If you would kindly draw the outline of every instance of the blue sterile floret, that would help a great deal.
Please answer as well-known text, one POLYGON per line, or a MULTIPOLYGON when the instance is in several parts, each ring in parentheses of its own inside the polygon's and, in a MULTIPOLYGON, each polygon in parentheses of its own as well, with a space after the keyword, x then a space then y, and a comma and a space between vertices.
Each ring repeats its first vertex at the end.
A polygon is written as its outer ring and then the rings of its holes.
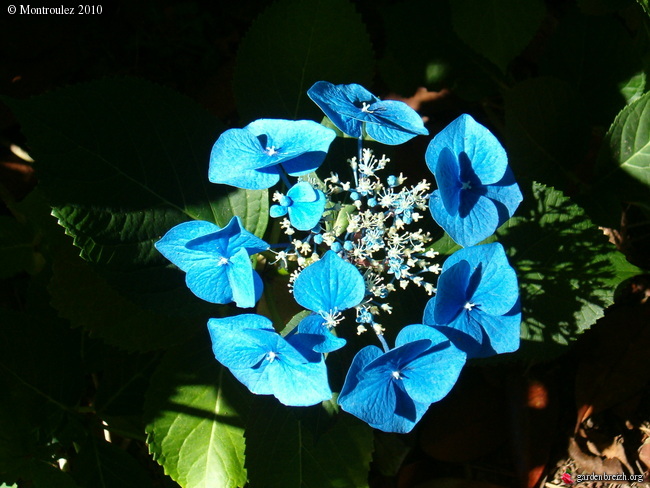
POLYGON ((254 314, 245 314, 236 316, 209 320, 208 327, 212 342, 213 352, 217 360, 230 370, 236 378, 254 394, 273 395, 282 403, 289 406, 310 406, 330 399, 332 395, 328 382, 326 366, 322 355, 313 353, 312 349, 306 349, 304 340, 293 343, 290 337, 283 338, 274 330, 270 320, 262 316, 254 314))
POLYGON ((393 145, 401 144, 418 135, 428 135, 428 131, 424 126, 422 119, 413 109, 403 102, 390 100, 383 101, 358 84, 337 85, 324 81, 318 81, 307 91, 308 95, 323 111, 336 127, 346 134, 356 138, 362 137, 364 128, 367 134, 375 140, 384 144, 393 145))
POLYGON ((239 217, 234 216, 225 228, 221 228, 213 223, 202 221, 191 221, 180 224, 172 228, 155 245, 159 252, 186 273, 186 284, 195 295, 204 300, 214 303, 224 304, 234 302, 241 308, 252 308, 261 295, 263 286, 260 276, 253 270, 250 255, 266 250, 269 246, 266 242, 245 230, 239 217))
POLYGON ((293 291, 296 302, 316 314, 303 320, 298 327, 298 333, 318 334, 322 335, 322 341, 314 350, 318 352, 330 352, 339 348, 345 344, 345 340, 334 336, 330 331, 340 319, 340 312, 359 305, 363 299, 366 291, 363 277, 357 268, 337 255, 334 251, 329 250, 321 259, 302 270, 295 281, 293 291))
POLYGON ((508 262, 503 246, 499 242, 462 249, 454 253, 445 261, 438 282, 437 294, 429 300, 424 313, 423 323, 433 326, 442 331, 461 349, 471 357, 483 357, 517 350, 520 343, 520 329, 521 317, 518 282, 515 271, 508 262))
POLYGON ((360 350, 354 358, 337 401, 342 409, 360 418, 373 427, 386 432, 406 433, 410 431, 425 413, 430 404, 444 398, 456 382, 466 359, 466 354, 459 350, 439 331, 421 324, 415 324, 406 327, 398 334, 394 349, 386 352, 375 346, 368 346, 360 350))
POLYGON ((321 190, 313 188, 308 182, 301 181, 296 184, 288 191, 286 196, 281 197, 278 205, 273 205, 270 210, 270 215, 275 218, 283 216, 288 213, 290 221, 293 227, 299 230, 306 231, 310 230, 319 223, 324 211, 327 199, 321 190))
POLYGON ((211 152, 209 170, 209 180, 214 183, 221 183, 245 189, 263 189, 271 187, 278 182, 282 171, 294 176, 301 176, 314 171, 321 165, 336 134, 333 130, 312 121, 302 120, 297 121, 278 119, 258 119, 242 129, 231 129, 224 132, 215 143, 211 152))
POLYGON ((430 142, 425 157, 428 167, 434 174, 439 187, 431 196, 429 204, 433 218, 451 237, 454 241, 464 247, 474 245, 493 234, 497 228, 512 216, 523 197, 508 165, 506 152, 494 135, 468 115, 464 114, 451 123, 430 142))

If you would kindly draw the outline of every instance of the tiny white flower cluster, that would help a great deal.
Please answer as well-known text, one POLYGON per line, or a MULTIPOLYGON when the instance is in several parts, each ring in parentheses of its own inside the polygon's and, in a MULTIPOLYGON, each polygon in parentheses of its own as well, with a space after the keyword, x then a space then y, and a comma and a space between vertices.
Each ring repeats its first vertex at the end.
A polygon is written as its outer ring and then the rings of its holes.
MULTIPOLYGON (((366 285, 366 298, 357 308, 357 333, 362 333, 370 328, 380 336, 384 329, 375 319, 380 313, 392 313, 392 307, 387 303, 382 303, 398 286, 404 290, 411 283, 423 288, 430 295, 436 292, 435 286, 426 279, 426 274, 440 274, 440 265, 432 262, 439 254, 429 248, 432 237, 421 229, 411 230, 407 227, 421 218, 420 212, 427 211, 431 185, 424 180, 411 187, 403 186, 406 179, 401 173, 397 176, 391 175, 384 182, 376 173, 385 169, 390 160, 384 156, 378 159, 370 149, 364 148, 359 159, 353 158, 348 161, 354 173, 354 183, 342 181, 338 175, 333 173, 322 181, 311 175, 305 177, 313 186, 321 189, 327 195, 328 203, 320 224, 313 229, 303 239, 295 238, 296 230, 286 218, 280 222, 280 227, 290 239, 291 245, 287 250, 276 253, 276 262, 286 267, 289 261, 295 261, 299 267, 290 274, 290 289, 302 269, 317 260, 329 248, 353 264, 362 272, 366 285)), ((337 317, 327 321, 332 328, 341 319, 337 317)), ((272 199, 279 201, 282 195, 276 193, 272 199)))

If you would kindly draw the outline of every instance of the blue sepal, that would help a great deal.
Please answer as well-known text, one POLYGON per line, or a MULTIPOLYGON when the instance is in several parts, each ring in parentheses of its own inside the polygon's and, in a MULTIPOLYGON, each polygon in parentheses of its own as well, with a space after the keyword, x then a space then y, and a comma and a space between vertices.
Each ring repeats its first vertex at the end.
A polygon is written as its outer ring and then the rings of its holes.
POLYGON ((264 317, 252 314, 218 319, 210 319, 208 326, 216 359, 229 369, 236 378, 256 394, 272 394, 283 404, 291 406, 307 406, 316 404, 331 398, 331 391, 328 384, 326 367, 322 357, 317 361, 311 361, 290 343, 274 331, 271 321, 264 317))
POLYGON ((365 294, 365 283, 362 275, 355 266, 340 257, 332 250, 326 252, 323 258, 301 271, 294 284, 294 297, 297 303, 309 310, 319 313, 333 313, 351 308, 357 305, 362 301, 365 294))
POLYGON ((357 84, 337 85, 323 81, 314 84, 308 91, 308 95, 323 111, 337 128, 349 136, 360 138, 363 134, 363 128, 369 136, 381 143, 391 145, 400 144, 409 140, 417 135, 427 135, 428 133, 419 115, 405 103, 397 101, 382 101, 363 87, 357 84))

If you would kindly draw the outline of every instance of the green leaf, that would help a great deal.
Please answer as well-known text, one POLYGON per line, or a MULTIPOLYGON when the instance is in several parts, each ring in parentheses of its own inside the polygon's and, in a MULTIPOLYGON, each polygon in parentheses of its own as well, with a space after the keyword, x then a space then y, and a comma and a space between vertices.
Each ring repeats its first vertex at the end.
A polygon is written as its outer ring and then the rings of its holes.
POLYGON ((56 255, 52 266, 53 274, 48 288, 51 296, 52 306, 56 308, 61 316, 69 320, 72 326, 83 328, 93 336, 129 352, 160 349, 183 342, 204 327, 211 308, 215 314, 219 307, 209 306, 181 288, 183 284, 182 273, 169 269, 169 278, 165 281, 179 285, 179 291, 185 291, 188 310, 193 308, 194 314, 178 316, 158 312, 141 306, 117 291, 87 263, 69 249, 62 249, 56 255))
POLYGON ((154 375, 146 395, 145 412, 149 448, 155 460, 164 467, 165 473, 185 488, 233 488, 242 487, 247 479, 244 467, 244 439, 242 418, 246 415, 250 396, 244 387, 224 368, 216 361, 209 348, 209 338, 203 337, 202 345, 191 344, 168 352, 154 375))
POLYGON ((497 231, 499 240, 507 250, 511 263, 517 271, 520 282, 523 314, 522 335, 523 343, 518 355, 540 359, 546 359, 564 351, 566 346, 603 316, 604 309, 613 303, 615 287, 623 280, 639 272, 638 268, 628 263, 607 239, 586 216, 583 210, 558 191, 535 183, 516 215, 497 231))
POLYGON ((304 409, 290 409, 269 398, 256 398, 246 433, 246 464, 249 474, 251 488, 285 488, 290 487, 331 488, 367 487, 368 467, 371 459, 373 440, 372 429, 362 422, 347 414, 336 415, 332 418, 321 405, 304 409))
POLYGON ((11 108, 18 119, 30 145, 41 187, 54 207, 53 213, 73 238, 83 257, 94 264, 122 293, 151 307, 171 310, 189 306, 181 279, 170 285, 168 263, 154 248, 154 242, 175 225, 191 219, 208 220, 223 226, 237 212, 248 230, 263 235, 268 217, 268 192, 230 189, 208 183, 207 175, 210 150, 222 129, 217 120, 185 97, 166 88, 136 79, 115 78, 68 87, 26 100, 3 99, 11 108))
POLYGON ((460 38, 477 52, 484 56, 505 72, 509 63, 524 49, 534 36, 545 15, 545 6, 541 0, 486 0, 479 2, 471 0, 451 0, 451 7, 452 19, 454 29, 460 38))
POLYGON ((241 117, 247 121, 262 117, 270 117, 294 119, 309 118, 321 120, 320 109, 307 98, 306 92, 316 81, 324 80, 334 83, 351 83, 368 84, 372 79, 373 54, 366 28, 352 3, 346 0, 278 0, 263 12, 256 20, 240 44, 234 76, 234 89, 241 117))
POLYGON ((646 14, 650 15, 650 2, 647 0, 637 0, 637 1, 641 6, 646 13, 646 14))
POLYGON ((615 119, 604 140, 598 158, 596 172, 597 187, 593 190, 594 195, 604 192, 614 195, 622 201, 636 203, 650 208, 650 93, 646 93, 640 99, 623 109, 615 119))
POLYGON ((33 234, 27 226, 22 224, 12 217, 6 216, 0 216, 0 278, 6 278, 23 271, 34 274, 42 268, 45 262, 43 255, 35 249, 35 238, 33 234))

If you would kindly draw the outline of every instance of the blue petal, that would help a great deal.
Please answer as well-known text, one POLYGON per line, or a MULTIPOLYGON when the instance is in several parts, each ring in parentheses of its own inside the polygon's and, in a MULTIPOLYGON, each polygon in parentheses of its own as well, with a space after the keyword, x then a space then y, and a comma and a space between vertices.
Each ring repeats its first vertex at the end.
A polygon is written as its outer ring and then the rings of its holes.
POLYGON ((361 129, 363 124, 363 113, 361 110, 363 103, 370 104, 380 100, 367 90, 358 84, 341 85, 334 85, 328 82, 322 81, 316 83, 308 90, 307 94, 321 109, 338 129, 350 136, 358 138, 362 135, 361 129))
POLYGON ((457 216, 460 203, 460 193, 462 185, 460 179, 460 169, 458 161, 455 155, 447 148, 443 148, 438 159, 436 178, 439 188, 439 194, 445 209, 451 216, 457 216))
POLYGON ((499 222, 499 226, 501 225, 512 216, 524 198, 515 180, 511 169, 508 167, 504 176, 500 181, 489 186, 485 187, 485 196, 501 204, 505 207, 505 211, 500 217, 499 222))
POLYGON ((355 266, 339 257, 336 253, 330 250, 326 252, 323 258, 304 269, 298 276, 294 284, 294 299, 303 307, 315 312, 323 312, 327 313, 344 310, 358 305, 362 300, 365 294, 365 284, 362 276, 355 266))
POLYGON ((325 158, 330 145, 337 135, 334 131, 313 121, 306 120, 260 119, 249 124, 246 128, 258 137, 264 139, 264 143, 260 147, 273 147, 276 152, 273 162, 269 162, 265 166, 281 163, 287 172, 294 176, 310 173, 318 168, 325 158))
POLYGON ((231 370, 234 376, 256 394, 272 394, 285 405, 300 406, 312 405, 331 398, 331 391, 328 384, 324 360, 309 363, 302 354, 273 330, 271 322, 264 317, 252 314, 246 314, 222 319, 210 319, 208 326, 216 359, 231 370), (272 359, 268 356, 271 352, 275 355, 272 359))
POLYGON ((278 218, 286 215, 287 214, 288 208, 284 206, 280 205, 272 205, 270 209, 270 216, 274 218, 278 218))
POLYGON ((179 224, 168 231, 155 245, 156 249, 166 258, 185 272, 198 261, 206 258, 204 256, 186 248, 186 246, 189 241, 198 237, 218 231, 221 228, 212 223, 204 221, 190 221, 179 224))
POLYGON ((446 324, 450 322, 462 312, 469 299, 468 293, 468 289, 470 277, 470 266, 466 261, 462 260, 444 270, 439 277, 437 289, 434 313, 434 319, 436 324, 446 324))
POLYGON ((263 189, 271 187, 279 181, 278 168, 266 168, 270 162, 274 161, 273 157, 268 155, 263 149, 257 136, 246 129, 231 129, 223 132, 214 145, 211 152, 208 176, 211 182, 226 184, 240 188, 251 189, 263 189), (259 171, 254 168, 265 168, 259 171))
POLYGON ((243 308, 250 308, 254 307, 256 302, 254 276, 251 260, 246 249, 241 248, 229 259, 229 263, 225 266, 229 285, 232 290, 233 300, 238 307, 243 308))
POLYGON ((303 319, 297 327, 299 336, 307 334, 317 336, 321 339, 312 347, 315 352, 322 353, 328 353, 340 349, 346 344, 346 340, 338 337, 331 333, 327 327, 324 324, 323 318, 317 314, 311 314, 303 319))
POLYGON ((189 289, 198 297, 211 303, 215 303, 224 304, 232 302, 232 289, 230 288, 226 268, 226 264, 222 264, 219 258, 207 257, 199 261, 187 271, 186 278, 186 283, 189 289))
POLYGON ((432 194, 429 201, 430 210, 433 218, 450 236, 454 241, 464 247, 471 246, 476 244, 493 234, 499 224, 499 212, 494 202, 488 198, 480 196, 471 210, 465 217, 461 217, 460 213, 455 216, 450 215, 445 208, 440 195, 440 191, 436 190, 432 194))
POLYGON ((366 120, 365 130, 370 137, 381 143, 389 145, 397 145, 408 141, 417 135, 428 135, 428 131, 424 126, 422 119, 419 114, 404 102, 388 100, 389 101, 380 101, 373 104, 368 108, 368 114, 364 113, 366 120))
POLYGON ((291 198, 294 202, 298 202, 305 203, 313 202, 319 199, 319 195, 317 190, 311 186, 308 182, 302 181, 297 183, 288 191, 287 196, 291 198))
POLYGON ((271 321, 263 316, 252 314, 241 314, 243 315, 208 320, 208 329, 212 343, 213 351, 217 360, 226 367, 238 369, 245 368, 251 368, 259 364, 268 353, 269 349, 275 346, 275 341, 272 336, 262 336, 263 339, 271 340, 270 345, 260 341, 260 337, 251 336, 250 331, 258 330, 270 332, 274 332, 271 321))
POLYGON ((308 231, 315 227, 321 219, 324 211, 327 200, 323 192, 319 190, 311 188, 309 184, 305 183, 311 190, 309 193, 305 190, 297 195, 292 195, 292 190, 302 183, 298 183, 287 194, 294 200, 292 205, 288 208, 289 218, 293 227, 299 230, 308 231), (307 200, 307 198, 312 199, 314 200, 307 200))
POLYGON ((217 232, 192 239, 187 244, 188 249, 208 253, 214 253, 215 251, 225 257, 230 257, 241 248, 246 248, 250 255, 269 249, 269 245, 264 241, 246 230, 238 216, 234 216, 230 221, 227 226, 217 232))
POLYGON ((484 312, 493 315, 501 315, 509 311, 518 299, 519 295, 519 288, 515 270, 510 265, 503 247, 499 242, 462 249, 452 254, 444 263, 441 275, 460 261, 466 261, 469 265, 472 277, 478 270, 479 276, 478 283, 468 300, 479 305, 484 312))
POLYGON ((376 369, 368 374, 366 369, 367 364, 382 358, 381 350, 374 346, 367 346, 358 352, 353 361, 338 399, 338 403, 346 411, 369 423, 382 424, 389 420, 395 409, 396 403, 396 395, 391 380, 390 370, 386 368, 380 370, 376 369))
POLYGON ((437 176, 436 169, 440 153, 445 147, 459 158, 461 153, 465 153, 471 162, 473 169, 483 185, 495 183, 503 177, 507 167, 507 156, 504 149, 494 135, 486 128, 477 122, 469 115, 463 114, 452 122, 431 140, 425 155, 425 160, 430 170, 437 176))
POLYGON ((520 328, 521 322, 521 314, 519 302, 507 313, 499 316, 489 315, 480 310, 475 311, 474 317, 481 325, 485 331, 486 336, 481 343, 481 349, 474 353, 474 357, 486 357, 498 354, 513 352, 519 349, 521 332, 520 328))
POLYGON ((414 324, 404 327, 398 334, 395 341, 395 347, 397 348, 409 343, 425 339, 428 339, 431 343, 430 348, 432 348, 442 344, 444 345, 449 342, 449 339, 442 333, 426 325, 420 324, 414 324))
POLYGON ((310 362, 304 363, 286 362, 281 360, 273 367, 278 368, 270 378, 274 396, 282 403, 289 406, 310 406, 331 399, 332 393, 328 383, 326 366, 324 361, 317 363, 310 362))
POLYGON ((397 398, 398 406, 393 414, 387 421, 381 424, 368 424, 372 427, 385 432, 400 433, 407 433, 412 430, 426 412, 430 404, 417 402, 410 398, 407 393, 397 389, 397 398))

